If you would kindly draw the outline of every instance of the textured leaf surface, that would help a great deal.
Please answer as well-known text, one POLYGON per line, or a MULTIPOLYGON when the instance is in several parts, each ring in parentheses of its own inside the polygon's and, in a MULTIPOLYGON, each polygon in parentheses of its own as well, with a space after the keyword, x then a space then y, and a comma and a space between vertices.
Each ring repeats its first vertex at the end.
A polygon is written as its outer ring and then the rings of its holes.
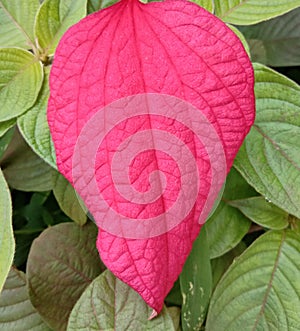
MULTIPOLYGON (((21 41, 21 36, 13 29, 18 29, 23 36, 26 41, 27 47, 35 43, 34 28, 35 17, 40 4, 38 0, 28 0, 24 1, 14 0, 0 0, 0 17, 4 16, 3 13, 6 15, 6 21, 9 25, 6 27, 9 29, 4 31, 8 38, 12 33, 12 36, 16 36, 17 40, 21 41)), ((8 45, 7 43, 2 46, 20 46, 15 44, 8 45)), ((5 37, 1 33, 1 42, 5 37)))
POLYGON ((14 136, 3 157, 1 160, 1 166, 8 184, 13 188, 24 191, 46 191, 51 190, 53 186, 52 179, 53 174, 55 171, 33 152, 31 148, 27 145, 18 131, 16 131, 14 136))
POLYGON ((86 15, 86 11, 87 1, 85 0, 78 1, 68 0, 45 0, 42 4, 39 11, 36 19, 35 32, 38 39, 39 46, 43 49, 46 54, 53 54, 58 43, 62 36, 66 31, 69 27, 77 22, 86 15))
POLYGON ((11 201, 10 192, 4 177, 2 171, 0 170, 0 225, 0 293, 11 266, 13 259, 15 247, 15 243, 13 234, 12 221, 12 206, 11 201))
POLYGON ((31 303, 28 294, 26 284, 26 278, 24 273, 13 268, 10 271, 2 292, 0 296, 0 328, 4 331, 49 331, 51 330, 44 322, 31 303))
POLYGON ((289 231, 269 232, 257 239, 230 267, 215 290, 212 298, 206 326, 207 331, 221 331, 225 330, 238 331, 242 329, 246 331, 263 330, 281 330, 298 331, 300 323, 300 285, 298 276, 300 272, 300 245, 299 234, 289 231))
POLYGON ((226 22, 239 25, 249 25, 270 19, 271 18, 281 15, 291 10, 300 6, 299 0, 276 0, 272 1, 264 0, 260 1, 254 0, 218 0, 214 1, 215 5, 215 14, 219 17, 226 22))
POLYGON ((144 331, 148 330, 169 331, 176 331, 173 321, 166 308, 164 308, 161 314, 156 318, 150 321, 147 319, 151 314, 151 309, 142 300, 140 296, 127 285, 119 280, 108 270, 94 280, 85 291, 76 304, 70 316, 67 331, 114 330, 126 330, 133 331, 137 330, 144 331))
POLYGON ((300 131, 300 87, 295 83, 283 76, 261 65, 255 65, 256 84, 255 87, 257 114, 255 124, 240 150, 235 163, 236 167, 251 185, 268 200, 281 208, 294 215, 300 218, 300 193, 299 189, 300 183, 300 143, 299 139, 300 131))
POLYGON ((28 144, 34 151, 38 155, 46 162, 56 169, 55 153, 53 143, 50 135, 49 126, 47 120, 46 114, 47 104, 49 96, 49 89, 48 82, 49 74, 49 70, 46 66, 44 70, 45 70, 44 81, 38 99, 32 108, 29 109, 25 114, 18 118, 18 126, 21 133, 28 144))
MULTIPOLYGON (((72 182, 72 157, 78 136, 87 121, 104 106, 123 97, 145 93, 158 93, 183 99, 197 108, 212 124, 219 135, 226 155, 227 171, 231 167, 234 157, 250 127, 254 117, 252 68, 246 53, 239 40, 225 24, 195 4, 187 1, 168 1, 143 4, 136 0, 123 0, 108 8, 89 16, 73 27, 64 35, 57 50, 50 77, 50 97, 48 107, 48 119, 55 146, 59 170, 72 182)), ((207 173, 205 171, 203 193, 191 213, 176 227, 169 232, 149 239, 128 239, 115 236, 105 231, 100 231, 97 244, 102 259, 115 275, 136 289, 151 307, 158 311, 162 309, 164 298, 177 278, 200 228, 198 223, 199 213, 208 194, 207 173)), ((157 128, 177 136, 187 145, 199 162, 198 170, 203 173, 207 166, 199 167, 205 158, 200 147, 190 137, 190 131, 182 128, 174 133, 173 125, 167 120, 155 120, 148 116, 142 116, 134 121, 126 121, 112 133, 111 139, 107 138, 99 150, 99 168, 96 174, 97 182, 102 184, 110 206, 132 218, 152 218, 158 211, 164 213, 166 206, 176 201, 179 186, 172 187, 180 178, 170 178, 170 165, 164 156, 144 153, 132 169, 137 179, 136 191, 145 192, 145 180, 160 164, 170 186, 169 195, 157 199, 157 204, 135 204, 123 199, 114 188, 109 169, 106 177, 104 173, 108 169, 114 152, 123 139, 142 130, 157 128)), ((89 203, 91 196, 79 191, 92 214, 98 206, 89 203)))
POLYGON ((1 106, 0 121, 8 120, 23 113, 34 104, 42 84, 43 76, 42 65, 36 59, 32 53, 18 48, 2 48, 0 51, 0 100, 1 106))
POLYGON ((81 228, 74 223, 61 223, 46 230, 33 242, 28 259, 27 266, 27 275, 29 286, 29 291, 31 302, 48 324, 55 330, 65 330, 69 315, 72 309, 84 290, 92 281, 96 277, 104 270, 104 266, 99 260, 98 253, 95 247, 95 243, 97 232, 95 225, 90 223, 81 228))
POLYGON ((26 49, 30 47, 28 43, 28 40, 24 34, 17 28, 15 24, 6 13, 0 5, 0 31, 4 31, 5 28, 5 33, 1 33, 0 36, 0 47, 21 47, 26 49))
POLYGON ((276 230, 280 230, 286 228, 288 225, 288 213, 277 207, 262 197, 252 197, 254 198, 245 199, 230 201, 230 205, 237 208, 245 215, 254 222, 265 227, 276 230))
POLYGON ((70 183, 61 175, 56 175, 54 181, 54 185, 53 192, 56 199, 59 205, 63 212, 78 224, 81 225, 85 224, 87 220, 87 212, 84 208, 84 204, 78 200, 81 198, 76 194, 74 189, 70 183))
POLYGON ((299 23, 300 19, 300 7, 286 14, 268 21, 251 26, 243 27, 239 27, 240 31, 245 35, 251 48, 252 60, 272 66, 295 66, 300 65, 300 59, 299 55, 300 51, 300 27, 299 23))
POLYGON ((180 285, 183 299, 183 303, 181 311, 182 328, 184 331, 193 330, 199 330, 204 322, 212 290, 212 274, 209 249, 207 238, 206 226, 204 226, 201 231, 198 237, 194 242, 192 251, 188 257, 181 274, 180 275, 180 285))

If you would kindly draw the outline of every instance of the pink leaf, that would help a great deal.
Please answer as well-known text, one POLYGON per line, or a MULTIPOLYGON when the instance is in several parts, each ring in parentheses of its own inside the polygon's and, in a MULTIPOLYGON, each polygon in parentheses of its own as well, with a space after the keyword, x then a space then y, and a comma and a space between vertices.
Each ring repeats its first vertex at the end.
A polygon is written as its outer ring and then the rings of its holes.
POLYGON ((56 52, 50 79, 50 97, 48 107, 48 119, 55 146, 59 171, 74 185, 94 217, 99 229, 97 245, 102 260, 115 275, 135 289, 156 312, 160 312, 164 299, 178 276, 206 217, 240 146, 254 121, 253 71, 248 57, 240 41, 223 22, 195 4, 184 0, 169 0, 144 4, 136 0, 122 0, 116 4, 89 16, 70 28, 63 37, 56 52))

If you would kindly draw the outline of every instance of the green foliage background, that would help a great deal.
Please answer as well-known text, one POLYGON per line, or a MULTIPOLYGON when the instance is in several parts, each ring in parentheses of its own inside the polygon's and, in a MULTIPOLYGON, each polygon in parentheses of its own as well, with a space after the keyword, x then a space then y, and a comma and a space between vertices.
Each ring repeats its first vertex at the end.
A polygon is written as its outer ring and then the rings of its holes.
POLYGON ((0 0, 0 270, 0 329, 5 331, 44 330, 167 330, 249 331, 261 330, 300 331, 300 86, 300 0, 294 0, 247 0, 194 0, 198 4, 212 12, 229 25, 242 41, 251 56, 255 72, 256 120, 239 153, 228 177, 221 201, 203 228, 186 263, 183 271, 167 298, 163 311, 155 320, 148 321, 151 312, 139 295, 112 275, 100 261, 95 247, 96 227, 87 217, 72 186, 57 172, 54 151, 46 118, 47 99, 49 94, 48 79, 52 58, 60 38, 69 27, 88 14, 116 2, 107 0, 0 0))

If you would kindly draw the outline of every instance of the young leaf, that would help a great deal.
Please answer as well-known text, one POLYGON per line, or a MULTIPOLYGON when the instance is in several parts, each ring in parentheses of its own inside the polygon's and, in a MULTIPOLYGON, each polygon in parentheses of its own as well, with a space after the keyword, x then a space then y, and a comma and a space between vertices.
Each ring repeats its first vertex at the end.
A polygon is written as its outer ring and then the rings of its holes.
POLYGON ((249 25, 263 21, 267 20, 274 17, 279 16, 298 7, 299 7, 299 0, 275 0, 271 2, 268 0, 264 0, 260 1, 252 0, 244 1, 246 0, 214 0, 215 6, 215 14, 220 18, 226 22, 238 25, 249 25))
POLYGON ((207 319, 206 330, 211 331, 221 331, 225 330, 236 331, 242 331, 265 330, 289 330, 297 331, 300 324, 300 284, 298 276, 300 272, 300 244, 299 235, 291 231, 272 232, 265 234, 255 241, 230 267, 218 285, 213 295, 207 319))
POLYGON ((299 55, 300 51, 300 28, 299 24, 300 18, 300 8, 298 8, 286 14, 268 21, 260 23, 256 25, 244 27, 239 27, 239 28, 247 39, 250 47, 253 61, 255 61, 272 66, 300 66, 300 59, 299 55))
MULTIPOLYGON (((6 39, 10 36, 15 37, 18 43, 22 41, 20 34, 13 30, 19 30, 25 40, 20 45, 27 43, 27 47, 34 48, 35 43, 34 28, 35 17, 38 9, 40 5, 38 0, 28 0, 24 1, 14 0, 0 0, 0 18, 4 19, 9 25, 5 27, 5 32, 4 35, 7 34, 6 39), (5 13, 6 18, 3 17, 5 13)), ((10 44, 4 43, 4 47, 11 46, 21 46, 18 44, 10 44)), ((0 43, 2 47, 2 44, 4 36, 1 35, 0 43)))
POLYGON ((32 53, 18 48, 0 48, 0 100, 1 106, 0 121, 5 121, 22 114, 33 105, 36 100, 42 84, 43 78, 43 72, 41 63, 36 59, 32 53))
POLYGON ((27 263, 27 274, 30 298, 33 305, 49 325, 56 330, 65 330, 69 315, 72 309, 84 290, 92 281, 97 276, 104 270, 104 265, 100 262, 95 245, 97 230, 94 224, 90 223, 80 227, 74 223, 61 223, 44 231, 32 244, 27 263))
POLYGON ((9 185, 13 188, 24 191, 45 191, 52 190, 53 186, 52 179, 53 174, 55 171, 33 152, 31 148, 27 145, 18 131, 17 129, 11 142, 4 154, 0 162, 6 179, 9 185))
POLYGON ((10 192, 4 177, 2 171, 0 170, 0 225, 0 294, 2 289, 3 285, 11 267, 13 259, 15 247, 15 243, 13 234, 12 221, 12 206, 11 201, 10 192))
POLYGON ((19 130, 26 141, 36 154, 42 158, 46 162, 56 169, 56 165, 54 148, 52 140, 50 134, 49 127, 46 116, 47 102, 48 102, 49 92, 48 80, 49 76, 49 67, 44 68, 45 73, 42 88, 39 95, 37 100, 33 107, 28 110, 25 114, 19 117, 17 122, 19 130))
POLYGON ((289 225, 288 220, 288 213, 277 207, 262 197, 252 197, 252 198, 237 200, 229 201, 230 205, 237 208, 245 215, 254 222, 264 227, 276 230, 280 230, 285 228, 289 225))
POLYGON ((160 316, 150 321, 148 318, 151 314, 151 310, 142 300, 139 295, 128 286, 115 277, 108 269, 98 277, 90 284, 76 304, 72 311, 69 320, 67 331, 72 331, 85 330, 89 331, 96 330, 137 330, 144 331, 149 330, 166 331, 176 331, 173 321, 166 308, 164 308, 160 316))
POLYGON ((255 67, 255 72, 256 82, 255 87, 257 114, 255 124, 240 150, 235 162, 235 166, 242 174, 247 181, 262 195, 269 201, 281 208, 294 215, 300 218, 300 193, 299 189, 300 185, 300 142, 298 138, 300 134, 300 88, 297 84, 272 70, 257 64, 255 67))
POLYGON ((181 313, 182 327, 183 331, 194 330, 200 330, 201 327, 205 319, 208 306, 212 290, 212 273, 210 261, 210 253, 207 239, 206 224, 202 229, 198 237, 193 244, 193 248, 185 264, 182 272, 180 275, 180 285, 183 299, 183 303, 181 313))
MULTIPOLYGON (((59 171, 72 183, 81 195, 100 228, 97 244, 103 261, 118 277, 138 291, 151 307, 158 313, 162 308, 164 299, 181 271, 185 260, 200 229, 199 218, 210 191, 213 167, 203 147, 197 143, 206 137, 199 138, 174 118, 179 104, 180 112, 189 122, 204 123, 194 118, 201 115, 213 132, 219 133, 213 143, 213 158, 225 174, 230 168, 237 152, 254 119, 253 75, 250 61, 240 41, 230 29, 218 19, 192 2, 176 0, 144 4, 136 0, 122 0, 112 6, 89 16, 68 30, 61 40, 56 52, 50 76, 50 96, 48 106, 48 120, 55 147, 59 171), (132 174, 132 185, 139 196, 149 189, 149 176, 163 173, 166 177, 167 191, 151 203, 144 199, 142 203, 136 203, 130 198, 122 196, 114 186, 123 182, 114 183, 110 166, 116 151, 125 139, 133 140, 145 132, 150 136, 146 139, 138 139, 137 144, 144 151, 134 156, 132 165, 118 163, 117 176, 128 172, 132 174), (201 192, 191 190, 191 182, 186 186, 196 200, 191 209, 187 205, 188 198, 178 200, 181 208, 173 215, 178 225, 165 231, 168 207, 176 206, 180 185, 187 172, 182 177, 177 169, 184 158, 180 152, 173 160, 157 147, 162 141, 169 144, 171 137, 177 140, 171 147, 175 150, 183 145, 193 152, 191 158, 182 165, 187 168, 195 158, 195 166, 201 177, 201 192), (159 117, 150 115, 148 107, 141 116, 133 116, 133 112, 143 106, 148 106, 152 97, 162 102, 155 110, 164 112, 159 117), (106 215, 107 210, 130 220, 128 235, 123 234, 123 228, 114 218, 106 215), (75 147, 82 138, 84 143, 80 161, 73 164, 75 147), (99 145, 96 134, 105 134, 110 122, 115 126, 105 138, 105 143, 99 145), (181 108, 182 103, 195 106, 191 115, 181 108), (154 220, 157 215, 164 221, 148 228, 146 224, 154 220), (98 147, 96 167, 90 152, 93 147, 98 147), (155 137, 157 131, 168 134, 168 139, 162 140, 155 137), (176 101, 177 109, 164 100, 166 95, 176 101), (128 116, 120 122, 108 118, 115 115, 128 116), (112 103, 118 108, 110 112, 106 106, 112 103), (92 117, 104 114, 104 119, 99 122, 92 117), (73 179, 73 170, 80 171, 79 178, 73 179), (104 223, 108 226, 112 225, 117 233, 105 228, 104 223), (147 233, 137 234, 145 225, 147 233), (144 149, 147 142, 153 142, 152 147, 144 149), (134 108, 128 100, 140 103, 134 108), (192 211, 183 216, 179 216, 181 211, 192 211), (221 161, 223 151, 226 157, 226 162, 221 161), (162 232, 153 234, 158 229, 164 228, 162 232), (96 181, 96 188, 89 183, 96 181), (166 117, 166 108, 171 111, 166 117), (92 130, 86 129, 92 123, 92 130), (222 153, 216 152, 219 146, 222 153)), ((157 177, 153 184, 163 187, 162 179, 157 177)), ((215 199, 219 189, 212 189, 215 199)), ((199 184, 193 177, 193 183, 199 184)))
POLYGON ((32 305, 28 296, 26 284, 26 277, 24 273, 13 268, 11 268, 2 292, 0 295, 0 329, 4 331, 8 330, 19 331, 49 331, 51 330, 44 322, 32 305))
POLYGON ((61 175, 57 174, 55 177, 54 182, 53 192, 56 199, 60 207, 65 214, 73 220, 79 225, 84 225, 87 220, 87 211, 84 207, 84 203, 79 201, 80 197, 79 197, 70 183, 61 175))
POLYGON ((86 15, 87 0, 76 1, 70 0, 45 0, 42 4, 39 10, 36 20, 35 29, 35 33, 37 37, 39 46, 42 48, 45 54, 49 55, 53 54, 55 50, 58 43, 62 36, 71 25, 77 22, 86 15))

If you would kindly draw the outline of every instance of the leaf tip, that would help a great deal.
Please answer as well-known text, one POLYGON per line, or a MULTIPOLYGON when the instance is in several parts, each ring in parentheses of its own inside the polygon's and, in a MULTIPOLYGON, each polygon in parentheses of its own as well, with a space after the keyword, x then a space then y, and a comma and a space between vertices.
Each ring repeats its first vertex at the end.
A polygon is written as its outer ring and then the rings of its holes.
POLYGON ((153 309, 152 313, 151 314, 148 319, 149 320, 151 320, 155 318, 158 314, 158 312, 157 311, 153 309))

